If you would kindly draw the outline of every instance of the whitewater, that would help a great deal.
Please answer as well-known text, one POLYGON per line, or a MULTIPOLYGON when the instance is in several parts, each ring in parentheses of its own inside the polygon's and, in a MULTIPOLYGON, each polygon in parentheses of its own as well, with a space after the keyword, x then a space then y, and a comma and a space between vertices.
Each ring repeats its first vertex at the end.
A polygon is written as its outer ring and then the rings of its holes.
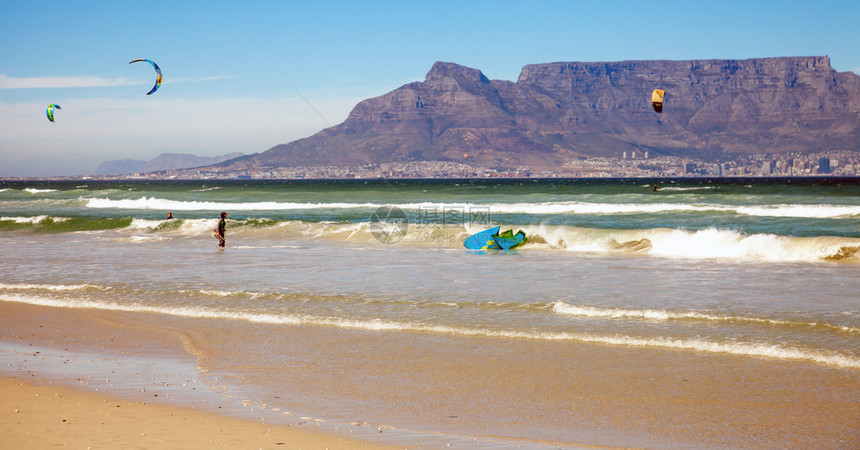
MULTIPOLYGON (((708 402, 713 388, 726 395, 780 399, 785 388, 820 376, 856 381, 860 365, 860 186, 858 180, 758 181, 674 180, 656 192, 643 181, 529 180, 121 182, 80 187, 71 182, 0 182, 0 303, 96 315, 102 320, 178 331, 205 371, 236 382, 254 401, 343 422, 368 415, 386 424, 391 404, 410 405, 414 426, 457 431, 459 425, 435 419, 440 401, 467 426, 485 426, 504 436, 511 418, 496 416, 515 403, 530 411, 521 436, 569 442, 573 428, 558 415, 560 398, 577 405, 576 395, 603 404, 605 392, 575 390, 569 380, 595 372, 615 380, 611 391, 627 393, 612 401, 613 410, 637 411, 639 398, 660 391, 661 375, 681 373, 691 402, 708 402), (492 226, 526 232, 528 243, 512 251, 467 251, 461 244, 467 236, 492 226), (228 212, 226 248, 219 248, 212 232, 221 211, 228 212), (454 383, 466 414, 433 393, 450 392, 454 383), (399 383, 388 403, 367 403, 366 399, 399 383), (317 385, 304 401, 285 395, 317 385), (331 385, 341 386, 336 398, 328 398, 331 385), (723 386, 705 372, 734 382, 723 386), (748 377, 770 382, 745 386, 748 377), (641 379, 655 383, 643 391, 641 379), (521 394, 534 400, 523 407, 521 394), (495 384, 508 390, 487 392, 495 384), (543 386, 539 395, 526 387, 543 386)), ((671 392, 663 392, 660 404, 673 405, 671 392)), ((689 426, 711 427, 705 418, 689 426)))

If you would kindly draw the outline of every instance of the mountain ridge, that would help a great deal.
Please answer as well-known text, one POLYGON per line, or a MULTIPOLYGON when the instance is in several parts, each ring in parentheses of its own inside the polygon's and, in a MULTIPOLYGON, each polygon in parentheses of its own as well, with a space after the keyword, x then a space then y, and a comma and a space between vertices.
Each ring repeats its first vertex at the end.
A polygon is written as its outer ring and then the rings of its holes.
POLYGON ((860 76, 851 72, 835 72, 827 56, 726 59, 676 61, 660 60, 605 62, 561 62, 525 65, 516 81, 490 80, 480 70, 448 62, 436 62, 422 81, 411 82, 383 95, 358 102, 345 121, 307 138, 275 146, 259 154, 245 156, 216 165, 225 170, 235 170, 318 165, 352 165, 418 161, 463 161, 467 155, 471 163, 500 168, 553 168, 578 157, 617 157, 633 151, 716 160, 735 154, 809 152, 824 149, 860 150, 860 76), (663 114, 653 112, 649 95, 655 87, 667 90, 663 114))
POLYGON ((236 152, 212 157, 197 156, 192 154, 163 153, 153 159, 148 161, 128 159, 107 161, 101 163, 96 170, 94 174, 101 175, 124 175, 138 173, 156 172, 156 171, 185 169, 195 167, 206 166, 237 158, 244 155, 241 153, 236 152))

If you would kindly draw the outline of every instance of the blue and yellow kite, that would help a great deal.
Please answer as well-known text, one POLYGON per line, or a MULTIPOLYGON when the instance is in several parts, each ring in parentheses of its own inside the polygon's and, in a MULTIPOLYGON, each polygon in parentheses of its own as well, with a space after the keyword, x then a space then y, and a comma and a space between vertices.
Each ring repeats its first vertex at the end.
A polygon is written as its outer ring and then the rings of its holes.
POLYGON ((146 94, 149 95, 155 92, 160 86, 162 82, 162 74, 160 69, 158 65, 154 62, 150 60, 146 59, 135 59, 128 64, 131 64, 136 62, 140 62, 144 61, 150 63, 154 68, 157 74, 156 81, 154 87, 146 94))

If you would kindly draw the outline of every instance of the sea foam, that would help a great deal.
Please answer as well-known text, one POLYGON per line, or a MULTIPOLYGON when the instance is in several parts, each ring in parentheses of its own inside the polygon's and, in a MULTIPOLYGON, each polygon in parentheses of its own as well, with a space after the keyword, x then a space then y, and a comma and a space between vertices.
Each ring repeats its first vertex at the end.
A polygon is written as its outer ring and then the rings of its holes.
POLYGON ((531 243, 551 249, 560 249, 571 252, 614 253, 633 252, 638 254, 671 258, 712 259, 772 262, 823 262, 837 255, 846 255, 842 260, 857 260, 853 253, 845 250, 860 246, 860 239, 835 237, 798 237, 769 234, 746 234, 733 230, 710 228, 694 231, 660 228, 637 230, 594 229, 563 226, 533 225, 524 227, 531 243))
POLYGON ((649 203, 617 203, 569 201, 563 202, 513 203, 449 203, 427 202, 391 204, 362 202, 357 203, 341 202, 331 202, 309 203, 268 201, 254 202, 198 201, 173 200, 154 197, 142 197, 134 199, 85 198, 87 208, 180 211, 209 211, 224 210, 267 211, 361 209, 374 209, 382 207, 396 207, 403 210, 420 211, 488 211, 493 214, 527 214, 538 215, 571 214, 593 215, 604 214, 637 214, 718 212, 752 216, 810 218, 848 218, 860 216, 860 205, 780 205, 756 206, 717 204, 649 203))
POLYGON ((30 295, 10 294, 0 294, 0 301, 17 302, 50 307, 79 308, 132 312, 145 312, 192 318, 220 319, 284 325, 310 325, 385 332, 417 332, 445 334, 469 337, 480 337, 581 342, 627 347, 657 348, 743 356, 771 358, 790 361, 803 361, 850 369, 860 369, 860 358, 848 355, 812 349, 788 347, 762 342, 725 342, 708 340, 703 338, 642 337, 618 335, 604 335, 564 332, 549 332, 462 327, 404 322, 380 319, 356 319, 321 317, 311 315, 256 313, 240 311, 213 310, 202 307, 158 307, 135 304, 126 305, 118 303, 76 299, 56 299, 30 295))
POLYGON ((552 306, 552 311, 558 314, 589 318, 597 318, 652 321, 691 321, 746 324, 793 327, 815 328, 850 334, 860 334, 860 328, 816 322, 807 322, 768 318, 708 313, 693 311, 677 311, 646 309, 644 310, 616 308, 604 308, 589 306, 572 305, 562 301, 557 301, 552 306))

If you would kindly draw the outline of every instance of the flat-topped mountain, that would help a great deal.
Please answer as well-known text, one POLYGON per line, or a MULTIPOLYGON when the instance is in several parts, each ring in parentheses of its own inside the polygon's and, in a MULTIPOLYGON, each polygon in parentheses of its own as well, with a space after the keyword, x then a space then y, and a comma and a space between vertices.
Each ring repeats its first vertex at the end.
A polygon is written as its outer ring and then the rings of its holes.
POLYGON ((739 60, 563 62, 524 66, 517 82, 490 80, 481 71, 452 63, 436 62, 423 81, 407 84, 385 95, 360 102, 344 122, 304 139, 278 145, 264 152, 218 164, 236 169, 286 166, 345 165, 407 161, 468 160, 488 167, 511 168, 519 167, 550 168, 580 156, 621 156, 623 151, 686 156, 711 160, 739 153, 779 153, 827 150, 860 150, 860 76, 851 72, 837 73, 826 56, 770 58, 739 60), (657 87, 666 91, 663 113, 656 113, 651 106, 651 91, 657 87))

